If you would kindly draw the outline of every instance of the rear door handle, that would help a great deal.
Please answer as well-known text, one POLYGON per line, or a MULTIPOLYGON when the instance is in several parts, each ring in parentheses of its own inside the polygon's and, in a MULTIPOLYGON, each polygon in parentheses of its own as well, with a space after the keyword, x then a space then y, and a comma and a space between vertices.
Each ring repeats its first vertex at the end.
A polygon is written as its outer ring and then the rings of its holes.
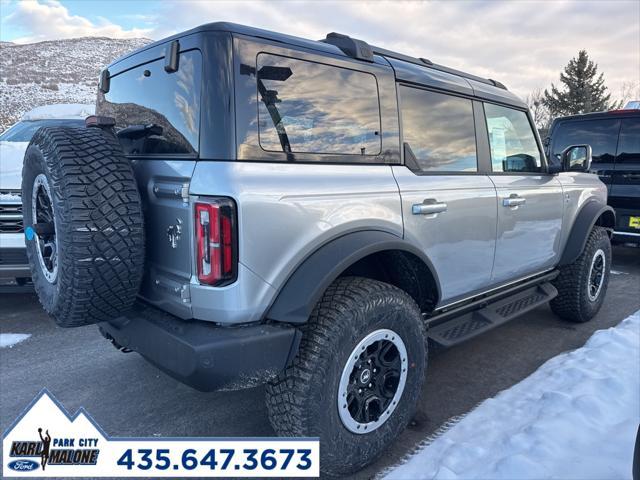
POLYGON ((420 204, 416 204, 412 205, 412 214, 417 215, 429 215, 441 213, 447 210, 447 203, 438 202, 434 199, 426 199, 420 204))
POLYGON ((508 198, 504 198, 503 201, 503 206, 508 207, 517 207, 525 204, 526 202, 526 198, 520 197, 516 194, 511 194, 508 198))

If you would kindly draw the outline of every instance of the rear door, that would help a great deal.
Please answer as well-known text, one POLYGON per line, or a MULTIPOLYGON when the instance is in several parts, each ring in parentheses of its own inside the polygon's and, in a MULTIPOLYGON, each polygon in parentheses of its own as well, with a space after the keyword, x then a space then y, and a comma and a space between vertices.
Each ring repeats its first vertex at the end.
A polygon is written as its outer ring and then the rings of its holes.
POLYGON ((394 166, 393 171, 400 189, 405 230, 405 238, 421 247, 433 264, 441 285, 441 304, 449 303, 474 292, 485 289, 490 280, 495 248, 496 218, 496 196, 494 187, 488 176, 479 172, 474 116, 474 102, 467 98, 419 88, 400 85, 398 89, 399 93, 404 148, 405 166, 394 166))
POLYGON ((622 119, 618 143, 615 167, 612 177, 609 198, 609 204, 615 208, 617 213, 617 220, 616 231, 627 234, 635 234, 640 236, 640 115, 622 119))
POLYGON ((500 284, 543 271, 553 266, 559 254, 563 213, 563 194, 561 185, 555 176, 543 173, 542 154, 527 112, 500 105, 484 103, 485 116, 491 155, 491 179, 496 186, 498 219, 496 251, 492 280, 493 284, 500 284))

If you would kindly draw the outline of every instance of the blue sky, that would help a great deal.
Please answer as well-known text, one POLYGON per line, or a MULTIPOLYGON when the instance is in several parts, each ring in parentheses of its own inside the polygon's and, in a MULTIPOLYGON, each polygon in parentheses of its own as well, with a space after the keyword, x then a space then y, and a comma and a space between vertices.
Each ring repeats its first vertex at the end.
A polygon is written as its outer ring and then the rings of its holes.
POLYGON ((379 45, 501 81, 518 94, 524 96, 536 88, 547 88, 552 81, 557 83, 560 70, 581 49, 586 49, 599 66, 614 97, 620 97, 623 87, 634 89, 634 96, 640 96, 640 0, 549 1, 545 0, 489 1, 458 0, 450 1, 318 1, 251 0, 231 1, 181 0, 109 1, 85 0, 0 0, 0 39, 20 43, 85 36, 140 37, 158 39, 203 23, 222 20, 237 22, 313 39, 323 38, 330 31, 346 33, 379 45))

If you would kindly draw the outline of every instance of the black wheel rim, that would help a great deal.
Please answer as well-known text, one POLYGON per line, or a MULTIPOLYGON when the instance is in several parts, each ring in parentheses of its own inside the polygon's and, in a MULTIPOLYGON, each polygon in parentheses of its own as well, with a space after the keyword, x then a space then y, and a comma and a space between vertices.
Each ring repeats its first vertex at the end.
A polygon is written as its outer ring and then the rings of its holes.
POLYGON ((360 357, 360 361, 355 366, 352 371, 347 389, 347 401, 349 413, 358 423, 368 423, 377 421, 382 413, 390 404, 399 384, 401 369, 401 360, 399 351, 394 344, 386 340, 380 340, 367 347, 360 357))
POLYGON ((45 175, 41 174, 35 178, 32 196, 32 216, 34 236, 38 258, 44 276, 51 284, 57 279, 58 264, 58 258, 57 241, 55 228, 54 211, 48 181, 45 175))
POLYGON ((600 293, 604 283, 606 267, 606 258, 603 250, 599 249, 595 253, 591 263, 588 282, 588 296, 591 301, 596 301, 600 293))
POLYGON ((366 337, 356 346, 343 370, 338 393, 338 406, 342 423, 353 433, 368 433, 382 425, 390 416, 397 405, 404 389, 407 375, 407 357, 406 348, 400 337, 394 331, 384 329, 376 331, 366 337))

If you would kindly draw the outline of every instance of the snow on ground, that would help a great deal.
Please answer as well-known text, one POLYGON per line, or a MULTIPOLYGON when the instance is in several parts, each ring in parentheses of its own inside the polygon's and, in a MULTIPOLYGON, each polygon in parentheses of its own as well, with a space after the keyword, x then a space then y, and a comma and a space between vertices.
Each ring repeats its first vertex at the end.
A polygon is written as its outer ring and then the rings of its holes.
POLYGON ((414 455, 405 463, 387 472, 387 479, 545 479, 549 478, 572 479, 630 479, 634 444, 640 418, 640 310, 616 327, 595 332, 584 347, 552 358, 526 379, 481 404, 446 432, 414 455))
POLYGON ((95 104, 88 104, 70 103, 68 104, 56 104, 40 106, 33 109, 23 115, 21 120, 25 121, 29 121, 49 119, 84 119, 88 116, 93 115, 95 111, 95 104))
POLYGON ((6 333, 2 333, 0 336, 0 348, 4 348, 8 347, 10 348, 19 343, 27 339, 32 335, 28 334, 22 334, 6 333))

